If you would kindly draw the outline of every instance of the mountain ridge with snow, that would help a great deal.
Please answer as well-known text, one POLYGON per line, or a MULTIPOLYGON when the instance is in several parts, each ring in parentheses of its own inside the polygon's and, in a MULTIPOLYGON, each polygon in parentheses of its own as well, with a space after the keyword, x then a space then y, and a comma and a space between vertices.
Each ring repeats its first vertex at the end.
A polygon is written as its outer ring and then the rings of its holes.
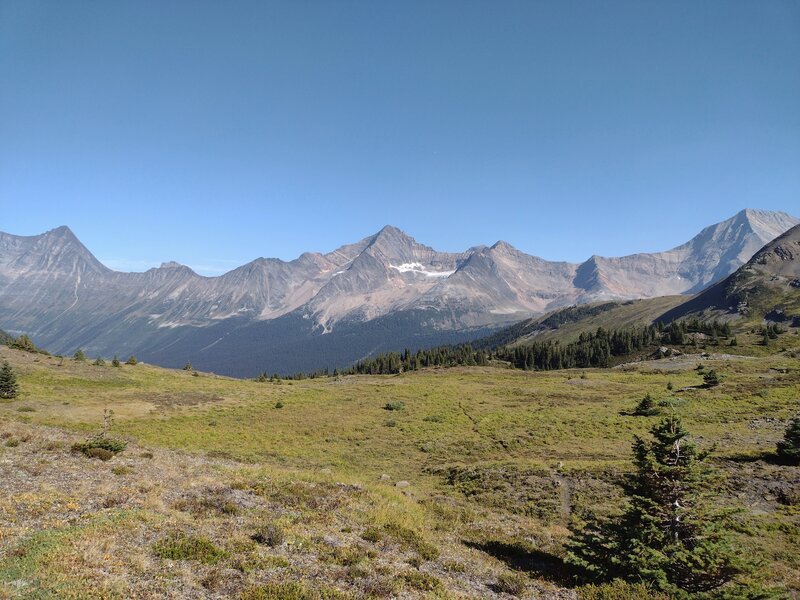
POLYGON ((110 269, 97 260, 65 225, 34 237, 0 233, 0 327, 14 333, 25 332, 53 352, 72 353, 79 345, 93 354, 131 353, 171 367, 189 360, 229 374, 252 374, 257 362, 267 368, 304 370, 344 364, 351 359, 389 348, 394 344, 462 340, 468 332, 494 328, 564 306, 610 299, 622 300, 698 292, 736 270, 767 243, 800 221, 785 213, 747 209, 726 220, 706 228, 688 242, 667 251, 612 258, 593 256, 582 263, 550 261, 523 253, 502 240, 491 246, 475 246, 461 253, 438 252, 388 224, 375 234, 327 253, 307 252, 290 261, 261 257, 216 277, 205 277, 178 263, 168 262, 143 272, 124 273, 110 269), (234 358, 218 361, 210 348, 255 336, 262 342, 248 343, 254 356, 242 362, 248 366, 229 368, 234 358), (274 357, 284 343, 310 358, 287 361, 274 357), (314 345, 352 346, 352 352, 329 351, 323 356, 314 356, 314 345), (363 334, 383 327, 384 335, 363 334), (318 341, 334 334, 338 341, 318 341), (355 331, 370 342, 354 339, 355 331))

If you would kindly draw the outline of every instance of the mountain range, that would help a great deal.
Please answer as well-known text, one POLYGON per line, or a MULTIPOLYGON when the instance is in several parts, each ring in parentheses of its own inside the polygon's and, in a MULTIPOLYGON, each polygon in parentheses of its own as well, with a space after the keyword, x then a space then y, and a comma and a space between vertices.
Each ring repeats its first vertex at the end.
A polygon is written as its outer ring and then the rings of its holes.
POLYGON ((686 243, 665 252, 636 254, 617 258, 593 256, 581 264, 549 261, 524 253, 502 241, 456 253, 439 252, 422 244, 390 225, 375 234, 326 254, 305 253, 290 262, 262 257, 218 277, 204 277, 173 261, 141 273, 116 272, 102 265, 66 226, 33 237, 0 233, 0 327, 14 334, 27 333, 37 344, 57 353, 71 353, 81 346, 89 355, 136 354, 141 360, 174 367, 191 362, 198 368, 236 376, 251 376, 261 371, 292 372, 346 365, 376 352, 470 340, 525 318, 561 307, 605 300, 631 299, 700 292, 742 266, 763 246, 800 222, 786 213, 747 209, 720 223, 707 227, 686 243))
POLYGON ((726 278, 714 284, 699 294, 667 312, 661 317, 665 322, 686 317, 711 318, 721 319, 742 318, 759 322, 763 319, 776 322, 789 321, 800 322, 800 226, 795 226, 767 244, 754 255, 748 262, 726 278))

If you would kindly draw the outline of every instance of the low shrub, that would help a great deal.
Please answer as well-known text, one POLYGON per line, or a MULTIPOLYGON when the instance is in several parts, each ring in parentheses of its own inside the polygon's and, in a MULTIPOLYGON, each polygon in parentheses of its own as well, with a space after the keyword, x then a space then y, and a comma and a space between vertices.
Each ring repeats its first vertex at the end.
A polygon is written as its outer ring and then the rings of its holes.
POLYGON ((383 527, 385 532, 400 543, 405 548, 409 548, 415 551, 423 560, 434 560, 439 557, 440 552, 439 549, 428 542, 417 532, 392 522, 387 524, 383 527))
POLYGON ((110 459, 117 454, 125 450, 127 446, 127 442, 110 438, 102 437, 89 439, 85 442, 79 442, 72 445, 72 452, 77 453, 81 453, 90 458, 98 458, 105 461, 110 459))
POLYGON ((455 561, 448 561, 443 564, 443 568, 447 571, 453 573, 466 573, 466 567, 464 563, 455 561))
POLYGON ((399 578, 402 582, 416 590, 427 592, 443 592, 444 588, 440 580, 431 574, 413 570, 409 570, 399 575, 399 578))
POLYGON ((107 461, 114 457, 115 454, 103 448, 90 448, 83 452, 88 458, 95 458, 103 461, 107 461))
POLYGON ((181 534, 170 535, 156 543, 153 547, 153 552, 157 557, 172 560, 194 560, 206 564, 215 564, 229 555, 223 550, 218 548, 206 537, 181 534))
POLYGON ((346 566, 351 566, 356 565, 372 557, 374 555, 363 546, 359 545, 344 547, 338 547, 334 548, 331 554, 331 561, 339 565, 346 566))
POLYGON ((528 586, 529 578, 524 574, 517 572, 505 572, 498 577, 496 587, 498 591, 515 596, 521 596, 526 590, 528 586))
POLYGON ((403 401, 393 401, 392 402, 388 402, 382 407, 386 410, 391 411, 398 411, 404 409, 405 405, 403 401))
POLYGON ((613 582, 600 584, 596 585, 592 584, 583 586, 577 589, 578 597, 581 600, 640 600, 646 598, 650 600, 671 600, 667 594, 660 593, 641 583, 628 583, 621 580, 614 580, 613 582))
POLYGON ((312 590, 308 589, 303 583, 295 581, 289 582, 272 582, 252 587, 245 590, 240 596, 241 600, 344 600, 350 598, 350 596, 332 588, 324 587, 312 590))
POLYGON ((257 543, 266 545, 270 547, 276 547, 281 545, 285 540, 285 534, 283 528, 279 525, 275 523, 269 523, 258 528, 250 538, 257 542, 257 543))
POLYGON ((212 513, 216 513, 228 515, 236 515, 239 511, 239 507, 235 501, 230 497, 230 492, 225 488, 207 488, 191 493, 176 501, 173 505, 175 509, 191 513, 197 515, 204 515, 212 513))
POLYGON ((430 415, 423 418, 423 421, 430 422, 439 423, 443 423, 445 420, 443 416, 439 415, 430 415))
POLYGON ((361 537, 363 540, 374 543, 379 542, 383 538, 383 534, 379 528, 375 527, 369 527, 362 533, 361 537))

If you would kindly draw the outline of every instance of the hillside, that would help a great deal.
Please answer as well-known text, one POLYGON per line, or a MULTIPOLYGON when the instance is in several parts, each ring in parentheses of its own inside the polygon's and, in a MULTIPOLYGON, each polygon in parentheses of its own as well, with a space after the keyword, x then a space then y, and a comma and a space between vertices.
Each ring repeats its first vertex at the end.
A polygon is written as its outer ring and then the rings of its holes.
POLYGON ((574 341, 582 332, 593 331, 600 327, 607 329, 623 329, 651 324, 665 309, 677 306, 685 302, 685 296, 669 296, 642 300, 631 300, 623 302, 604 302, 563 308, 541 316, 523 321, 472 342, 474 347, 490 349, 500 346, 513 346, 537 341, 557 339, 563 343, 574 341))
POLYGON ((664 313, 660 318, 666 322, 691 316, 733 319, 748 323, 760 324, 763 319, 788 323, 795 317, 800 318, 800 226, 796 226, 763 247, 745 264, 728 277, 686 302, 664 313))
POLYGON ((632 435, 642 435, 659 417, 631 417, 629 411, 646 392, 669 405, 658 410, 677 412, 702 448, 717 444, 714 463, 729 475, 719 500, 724 506, 744 506, 742 544, 765 561, 755 579, 791 594, 800 592, 800 518, 796 510, 800 468, 772 463, 768 455, 797 407, 800 373, 791 354, 780 353, 758 359, 718 354, 706 359, 693 355, 602 370, 532 372, 484 367, 426 370, 389 377, 367 376, 259 383, 144 365, 100 366, 0 347, 0 359, 9 359, 20 377, 21 397, 0 403, 0 593, 9 598, 81 597, 100 591, 107 597, 262 598, 302 586, 309 598, 401 597, 512 598, 503 591, 516 580, 516 594, 525 598, 588 598, 589 589, 571 588, 561 564, 568 523, 592 510, 615 511, 621 499, 620 476, 629 469, 632 435), (70 445, 99 430, 104 409, 114 410, 109 435, 129 441, 129 448, 106 463, 69 452, 70 445), (720 372, 722 384, 703 388, 697 365, 720 372), (250 538, 266 526, 273 526, 265 544, 250 538))
POLYGON ((729 276, 688 300, 683 295, 634 301, 596 303, 559 309, 541 316, 522 321, 472 342, 474 347, 488 349, 504 345, 512 346, 551 339, 567 342, 577 339, 581 332, 593 331, 600 327, 607 329, 621 329, 658 322, 669 323, 678 319, 696 318, 706 322, 714 320, 733 321, 737 331, 744 332, 767 321, 788 325, 800 323, 800 226, 795 226, 766 245, 753 255, 751 259, 729 276))
POLYGON ((748 210, 704 229, 690 241, 668 251, 609 258, 594 256, 580 264, 546 260, 526 254, 502 241, 456 253, 439 252, 389 225, 373 235, 328 253, 308 252, 290 261, 262 257, 218 277, 202 277, 179 263, 168 262, 142 273, 122 273, 107 268, 64 226, 34 237, 0 233, 0 326, 14 335, 29 334, 36 344, 57 353, 71 354, 80 346, 91 356, 136 355, 149 362, 178 368, 188 361, 204 369, 236 376, 253 376, 262 371, 287 373, 345 366, 377 352, 467 341, 525 318, 575 304, 694 293, 736 269, 766 243, 799 221, 786 213, 748 210))

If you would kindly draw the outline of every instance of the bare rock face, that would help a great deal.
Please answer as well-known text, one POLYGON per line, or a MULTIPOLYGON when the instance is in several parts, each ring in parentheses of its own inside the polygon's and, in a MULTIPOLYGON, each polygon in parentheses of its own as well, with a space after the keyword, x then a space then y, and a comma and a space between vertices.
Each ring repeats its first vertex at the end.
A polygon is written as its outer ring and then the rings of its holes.
MULTIPOLYGON (((629 299, 695 293, 738 269, 762 246, 800 222, 786 213, 746 210, 703 231, 687 243, 665 252, 613 258, 594 256, 581 264, 548 261, 526 254, 504 242, 471 248, 463 253, 444 253, 419 243, 395 227, 387 226, 376 234, 327 254, 307 253, 290 262, 262 257, 218 277, 202 277, 187 267, 171 262, 142 273, 122 273, 105 268, 65 226, 30 238, 0 233, 0 327, 12 333, 28 333, 41 345, 55 352, 72 353, 79 345, 94 354, 135 354, 146 360, 178 367, 189 359, 198 366, 238 374, 253 374, 272 364, 300 370, 345 364, 373 352, 413 345, 469 340, 469 331, 503 325, 564 306, 607 299, 629 299), (287 356, 287 348, 294 358, 280 363, 277 353, 287 356), (223 351, 228 362, 219 363, 223 351)), ((799 252, 794 246, 785 246, 763 260, 786 260, 799 252)))
POLYGON ((727 276, 748 261, 753 254, 766 244, 800 222, 795 218, 785 213, 745 209, 730 219, 706 228, 687 243, 665 252, 649 254, 638 254, 617 258, 593 257, 581 266, 581 280, 575 283, 586 290, 585 296, 596 300, 606 298, 624 298, 628 299, 699 292, 710 284, 727 276))
MULTIPOLYGON (((786 310, 800 310, 800 291, 797 283, 800 278, 800 225, 796 225, 764 246, 743 265, 727 277, 711 286, 695 297, 665 314, 661 318, 667 321, 698 314, 712 314, 721 318, 755 314, 768 320, 777 321, 790 320, 786 310)), ((792 322, 800 316, 791 314, 792 322)))

